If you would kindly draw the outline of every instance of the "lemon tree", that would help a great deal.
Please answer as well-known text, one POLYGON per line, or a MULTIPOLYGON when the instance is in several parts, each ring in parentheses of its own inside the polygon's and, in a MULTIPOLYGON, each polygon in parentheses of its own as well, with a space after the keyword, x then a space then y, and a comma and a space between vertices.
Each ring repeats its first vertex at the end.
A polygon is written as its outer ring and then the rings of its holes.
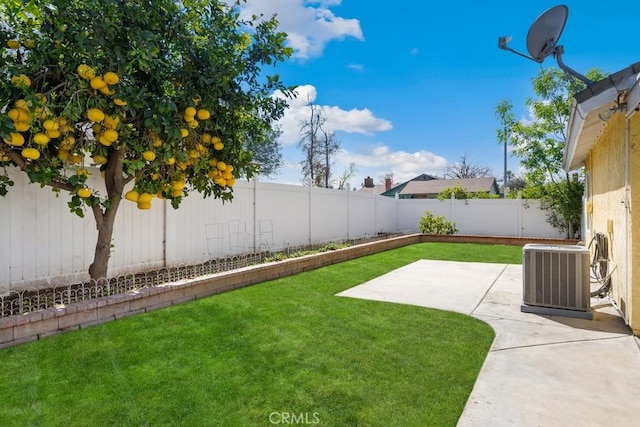
POLYGON ((276 89, 290 96, 293 88, 284 86, 272 66, 290 57, 292 50, 285 46, 286 34, 279 32, 275 18, 253 17, 250 22, 239 18, 239 3, 208 0, 87 1, 73 0, 6 0, 0 3, 0 195, 5 195, 12 184, 7 172, 12 169, 24 171, 31 181, 69 194, 69 210, 82 217, 89 210, 96 222, 98 233, 95 257, 88 274, 95 279, 106 276, 115 217, 122 198, 143 210, 150 209, 155 200, 167 199, 175 209, 191 191, 230 201, 236 179, 253 176, 255 163, 245 141, 261 139, 282 115, 287 102, 271 95, 276 89), (100 175, 104 184, 90 189, 90 174, 100 175), (133 183, 133 189, 124 194, 126 185, 133 183))

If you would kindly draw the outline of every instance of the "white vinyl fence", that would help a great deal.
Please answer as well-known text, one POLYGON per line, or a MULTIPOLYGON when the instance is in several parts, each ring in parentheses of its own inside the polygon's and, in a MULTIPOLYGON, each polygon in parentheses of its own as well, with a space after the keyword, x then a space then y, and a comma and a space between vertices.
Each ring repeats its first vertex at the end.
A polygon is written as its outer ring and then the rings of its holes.
MULTIPOLYGON (((109 268, 110 275, 196 262, 229 255, 268 250, 273 252, 306 244, 358 238, 388 232, 418 232, 419 219, 428 210, 455 222, 460 234, 527 237, 562 238, 561 234, 547 223, 537 201, 513 200, 403 200, 365 193, 258 182, 237 181, 234 190, 234 201, 225 203, 193 193, 175 211, 167 201, 154 199, 151 210, 139 211, 134 204, 124 200, 119 209, 113 237, 113 250, 109 268)), ((24 173, 10 173, 15 183, 5 198, 0 198, 0 293, 17 288, 51 285, 87 279, 87 270, 92 261, 97 233, 91 211, 87 210, 84 220, 70 213, 67 206, 68 196, 65 192, 58 197, 51 191, 29 183, 24 173)), ((89 184, 93 188, 101 188, 99 180, 92 177, 89 184)))

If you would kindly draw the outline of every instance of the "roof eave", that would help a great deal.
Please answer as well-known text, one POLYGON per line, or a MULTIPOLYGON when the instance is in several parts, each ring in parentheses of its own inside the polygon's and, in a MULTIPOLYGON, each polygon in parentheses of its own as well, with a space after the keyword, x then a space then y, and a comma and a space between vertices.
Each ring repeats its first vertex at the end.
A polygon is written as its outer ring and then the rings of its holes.
MULTIPOLYGON (((601 113, 606 112, 617 106, 618 97, 622 93, 637 87, 637 76, 640 71, 640 61, 595 83, 580 93, 576 94, 572 102, 572 107, 568 124, 564 150, 563 167, 565 171, 569 172, 583 166, 587 156, 596 141, 606 122, 601 117, 601 113)), ((629 103, 629 93, 626 100, 634 109, 636 105, 629 103)))

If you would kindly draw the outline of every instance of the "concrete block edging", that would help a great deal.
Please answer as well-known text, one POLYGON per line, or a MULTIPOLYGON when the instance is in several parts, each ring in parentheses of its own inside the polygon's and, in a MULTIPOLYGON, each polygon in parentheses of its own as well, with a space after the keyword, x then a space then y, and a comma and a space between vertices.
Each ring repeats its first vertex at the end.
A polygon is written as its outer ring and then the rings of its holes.
POLYGON ((44 338, 67 331, 80 329, 190 301, 279 278, 368 255, 422 242, 447 242, 500 244, 522 246, 527 243, 562 244, 575 244, 577 241, 567 240, 478 236, 411 234, 330 251, 251 266, 198 278, 165 284, 150 288, 145 288, 121 294, 23 314, 0 318, 0 349, 19 344, 44 338))

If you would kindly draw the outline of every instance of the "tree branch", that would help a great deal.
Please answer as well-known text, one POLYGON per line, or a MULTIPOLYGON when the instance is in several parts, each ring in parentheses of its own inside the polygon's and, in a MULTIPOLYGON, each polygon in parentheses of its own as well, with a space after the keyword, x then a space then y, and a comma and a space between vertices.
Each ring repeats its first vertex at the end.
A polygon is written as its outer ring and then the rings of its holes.
MULTIPOLYGON (((28 164, 22 156, 17 152, 11 149, 9 145, 3 142, 2 142, 0 146, 0 150, 12 161, 20 168, 20 170, 28 174, 27 168, 28 164)), ((74 187, 68 183, 52 180, 48 182, 40 183, 45 185, 56 189, 68 191, 73 193, 74 187)))

